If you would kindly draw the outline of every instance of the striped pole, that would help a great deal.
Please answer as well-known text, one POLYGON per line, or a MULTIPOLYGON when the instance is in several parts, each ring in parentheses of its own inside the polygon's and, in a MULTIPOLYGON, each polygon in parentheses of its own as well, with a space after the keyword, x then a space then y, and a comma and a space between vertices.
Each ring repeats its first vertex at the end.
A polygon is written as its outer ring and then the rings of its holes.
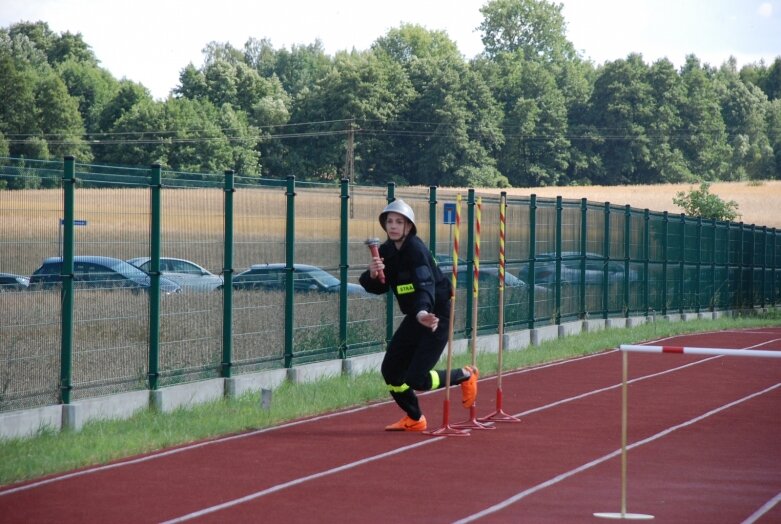
POLYGON ((447 359, 445 390, 445 397, 443 409, 443 424, 439 429, 422 432, 427 435, 440 436, 469 436, 468 430, 460 429, 451 426, 449 422, 450 404, 450 396, 453 347, 454 325, 455 308, 458 268, 459 231, 460 225, 461 195, 458 194, 456 200, 456 216, 452 256, 453 263, 452 274, 452 284, 450 306, 450 314, 448 332, 447 359))
POLYGON ((503 404, 502 384, 503 362, 504 308, 505 266, 505 234, 506 212, 506 192, 502 192, 500 198, 499 215, 499 259, 498 274, 499 278, 498 287, 499 291, 498 308, 498 360, 496 402, 496 408, 494 412, 486 416, 479 419, 482 422, 520 422, 520 419, 503 411, 502 402, 503 404))
MULTIPOLYGON (((471 347, 471 366, 476 369, 477 351, 476 347, 477 341, 477 332, 478 304, 479 294, 478 290, 479 274, 481 213, 482 199, 478 197, 476 208, 475 226, 474 260, 473 283, 472 318, 471 347)), ((465 421, 453 424, 453 427, 476 429, 495 429, 495 426, 483 424, 477 420, 476 413, 476 401, 469 409, 469 418, 465 421)))

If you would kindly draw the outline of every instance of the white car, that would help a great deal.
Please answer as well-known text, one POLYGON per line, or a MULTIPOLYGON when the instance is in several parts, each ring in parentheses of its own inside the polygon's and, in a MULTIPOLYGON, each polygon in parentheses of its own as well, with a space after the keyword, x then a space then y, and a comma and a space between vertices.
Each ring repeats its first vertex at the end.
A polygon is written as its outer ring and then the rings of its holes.
MULTIPOLYGON (((166 278, 179 284, 183 291, 211 291, 216 289, 222 285, 223 281, 222 277, 215 275, 199 265, 191 261, 177 258, 160 257, 160 273, 166 278)), ((127 262, 148 273, 151 269, 151 261, 150 257, 140 257, 127 260, 127 262)))

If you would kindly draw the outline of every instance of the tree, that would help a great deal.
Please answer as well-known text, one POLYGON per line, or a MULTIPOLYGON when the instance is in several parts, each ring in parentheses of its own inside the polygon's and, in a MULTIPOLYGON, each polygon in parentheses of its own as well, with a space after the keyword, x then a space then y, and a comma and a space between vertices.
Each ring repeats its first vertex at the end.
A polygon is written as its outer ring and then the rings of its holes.
POLYGON ((143 102, 148 103, 153 101, 152 97, 149 91, 140 84, 124 79, 119 82, 118 87, 113 95, 100 110, 96 132, 108 132, 120 118, 138 104, 143 102))
POLYGON ((729 175, 729 158, 732 153, 727 140, 726 127, 723 120, 718 96, 713 79, 714 72, 701 65, 695 55, 688 55, 680 74, 686 93, 685 102, 681 109, 682 126, 681 133, 683 141, 680 146, 691 172, 700 179, 708 181, 727 179, 729 175))
POLYGON ((117 120, 110 131, 112 135, 122 136, 122 140, 106 143, 103 158, 110 163, 133 165, 147 165, 159 163, 169 169, 177 171, 221 173, 226 169, 233 169, 249 176, 257 175, 257 157, 255 150, 258 138, 241 113, 235 112, 228 103, 219 109, 207 100, 197 100, 170 98, 164 102, 143 100, 134 105, 117 120))
POLYGON ((566 172, 569 160, 570 143, 566 136, 568 127, 566 106, 563 95, 548 67, 535 62, 523 61, 508 52, 496 58, 495 67, 481 66, 482 71, 490 77, 489 84, 494 85, 494 96, 502 105, 505 142, 498 156, 498 167, 512 185, 529 187, 555 185, 566 172))
MULTIPOLYGON (((336 55, 331 72, 310 89, 301 92, 292 114, 290 124, 296 133, 309 133, 318 137, 304 144, 297 140, 287 148, 287 163, 296 170, 295 174, 320 179, 335 179, 344 173, 348 135, 354 133, 355 171, 361 182, 373 181, 375 176, 392 176, 388 169, 394 164, 386 162, 389 156, 394 158, 398 153, 387 147, 386 129, 389 123, 397 119, 413 95, 412 86, 400 65, 380 58, 372 52, 341 52, 336 55)), ((277 163, 276 170, 284 170, 285 166, 277 163)))
POLYGON ((577 55, 572 44, 566 38, 566 23, 561 13, 562 5, 552 3, 545 0, 492 0, 480 9, 485 19, 478 28, 483 32, 482 40, 486 54, 491 58, 503 53, 519 53, 525 60, 546 63, 556 63, 573 60, 577 55))
POLYGON ((591 98, 588 117, 598 139, 594 146, 602 160, 601 169, 590 177, 593 182, 606 185, 652 183, 656 181, 651 168, 651 144, 647 131, 649 124, 653 118, 654 105, 652 88, 648 82, 648 68, 640 55, 632 54, 626 59, 608 63, 599 71, 591 98))
POLYGON ((72 155, 83 162, 91 162, 93 158, 92 153, 84 138, 85 132, 83 121, 79 112, 77 100, 70 96, 64 83, 59 76, 52 73, 40 79, 35 90, 35 102, 38 119, 38 128, 47 141, 50 153, 56 157, 72 155))
POLYGON ((682 150, 683 140, 681 136, 683 122, 681 110, 686 101, 685 88, 672 63, 667 58, 656 61, 649 69, 648 80, 652 91, 654 116, 649 123, 648 132, 652 144, 650 154, 650 170, 655 174, 657 183, 677 183, 697 180, 689 168, 682 150))
POLYGON ((101 131, 101 114, 104 108, 117 93, 120 84, 113 78, 109 72, 89 63, 72 59, 68 59, 58 66, 57 71, 67 87, 69 95, 77 100, 80 114, 88 132, 92 133, 101 131))
POLYGON ((464 186, 474 184, 493 186, 507 185, 507 180, 496 168, 495 154, 504 140, 500 125, 502 113, 484 80, 477 71, 466 64, 455 46, 443 32, 427 30, 419 26, 403 25, 375 43, 372 49, 386 60, 401 58, 402 66, 413 87, 415 93, 400 116, 399 123, 387 132, 392 133, 389 144, 396 154, 395 173, 412 184, 427 184, 464 186))
POLYGON ((731 200, 726 202, 716 195, 709 193, 710 184, 705 182, 700 185, 698 190, 691 189, 688 193, 682 191, 677 193, 673 199, 673 203, 683 208, 687 215, 701 217, 704 219, 714 219, 720 221, 734 221, 740 216, 737 212, 739 206, 736 202, 731 200))
POLYGON ((743 83, 736 72, 735 60, 732 59, 721 68, 717 77, 722 116, 726 127, 733 154, 731 170, 733 179, 740 180, 745 178, 754 179, 770 178, 775 175, 773 153, 772 148, 768 140, 765 127, 766 123, 765 113, 768 107, 767 96, 756 85, 743 83))

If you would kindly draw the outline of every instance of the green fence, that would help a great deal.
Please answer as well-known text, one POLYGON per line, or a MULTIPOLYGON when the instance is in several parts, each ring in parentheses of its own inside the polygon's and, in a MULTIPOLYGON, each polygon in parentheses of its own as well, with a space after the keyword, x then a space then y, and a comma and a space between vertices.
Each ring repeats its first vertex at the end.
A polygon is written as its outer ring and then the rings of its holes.
MULTIPOLYGON (((415 211, 419 233, 445 268, 448 264, 455 226, 444 221, 444 204, 456 202, 452 190, 357 186, 348 183, 316 184, 285 180, 247 179, 229 172, 208 175, 166 171, 157 166, 142 169, 78 164, 68 157, 62 163, 0 158, 0 183, 14 189, 0 191, 0 272, 26 277, 54 266, 56 274, 33 276, 29 288, 6 278, 0 288, 0 412, 60 403, 117 392, 165 387, 173 384, 380 351, 402 318, 392 299, 355 293, 355 285, 369 258, 364 239, 384 236, 376 217, 389 200, 402 197, 415 211), (144 282, 130 285, 116 274, 91 275, 96 256, 122 261, 146 256, 144 282), (172 284, 168 259, 191 260, 224 282, 204 289, 188 280, 172 284), (251 267, 278 268, 253 289, 245 286, 251 267), (303 266, 323 269, 329 279, 318 279, 303 266)), ((776 229, 712 221, 582 200, 539 199, 533 195, 508 199, 505 247, 508 279, 504 307, 505 332, 580 319, 741 309, 776 305, 781 287, 781 250, 776 229)), ((459 266, 455 329, 460 338, 472 333, 472 281, 477 200, 481 199, 480 264, 477 329, 481 335, 498 332, 499 196, 468 191, 462 194, 459 266)))

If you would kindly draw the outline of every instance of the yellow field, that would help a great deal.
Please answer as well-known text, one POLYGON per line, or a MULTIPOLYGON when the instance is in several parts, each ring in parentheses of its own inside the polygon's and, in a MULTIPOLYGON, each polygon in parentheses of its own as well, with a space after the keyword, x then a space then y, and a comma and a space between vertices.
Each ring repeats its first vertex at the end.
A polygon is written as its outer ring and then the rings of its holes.
MULTIPOLYGON (((566 199, 575 199, 586 198, 595 202, 608 202, 618 205, 630 205, 634 208, 681 213, 683 209, 673 204, 673 199, 680 190, 687 193, 691 190, 700 188, 697 184, 664 184, 649 186, 582 186, 525 188, 511 188, 507 190, 508 196, 535 194, 539 197, 554 198, 559 195, 566 199)), ((738 205, 738 212, 741 216, 739 220, 748 225, 764 226, 781 228, 781 181, 767 181, 758 183, 734 182, 713 183, 710 187, 710 193, 718 196, 725 201, 734 200, 738 205)), ((499 193, 502 189, 478 189, 479 193, 499 193)))

